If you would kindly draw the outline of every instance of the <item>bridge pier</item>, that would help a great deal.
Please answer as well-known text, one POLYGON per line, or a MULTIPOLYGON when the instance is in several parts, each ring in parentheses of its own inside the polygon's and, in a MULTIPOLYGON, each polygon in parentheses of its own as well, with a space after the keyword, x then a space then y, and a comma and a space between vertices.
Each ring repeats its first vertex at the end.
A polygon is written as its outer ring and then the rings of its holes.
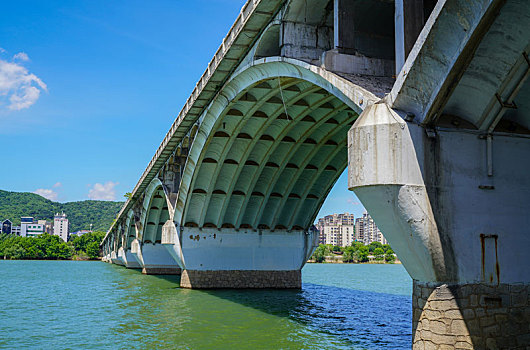
POLYGON ((461 349, 472 349, 523 348, 529 343, 530 337, 529 327, 530 313, 530 284, 507 284, 503 283, 496 285, 481 283, 452 284, 413 281, 413 349, 425 349, 445 346, 461 349))
POLYGON ((131 252, 141 267, 143 274, 154 275, 177 275, 181 274, 181 268, 171 256, 164 246, 160 244, 144 243, 140 243, 136 238, 132 243, 131 248, 131 252))
POLYGON ((118 256, 121 260, 123 264, 126 268, 137 269, 141 269, 142 267, 141 266, 135 257, 132 253, 130 247, 129 249, 125 249, 121 246, 118 251, 118 256))
POLYGON ((121 265, 123 265, 123 263, 119 256, 118 256, 117 252, 113 251, 110 254, 110 262, 114 264, 121 265))
MULTIPOLYGON (((319 237, 312 232, 308 233, 304 231, 236 229, 194 228, 185 227, 181 231, 182 252, 185 268, 182 274, 181 283, 182 288, 204 289, 217 288, 301 288, 301 269, 311 254, 316 244, 315 239, 319 237)), ((168 249, 172 249, 168 244, 168 249)))
POLYGON ((183 270, 180 284, 181 288, 206 289, 233 288, 265 288, 288 289, 301 289, 301 270, 286 270, 282 271, 266 270, 183 270))
POLYGON ((527 233, 530 224, 528 198, 530 198, 529 164, 519 160, 526 159, 530 149, 530 139, 507 134, 494 135, 493 147, 478 131, 445 128, 426 130, 420 125, 406 122, 386 104, 382 102, 366 108, 349 132, 349 188, 354 190, 398 255, 414 281, 413 294, 413 349, 471 348, 506 348, 523 347, 530 342, 530 270, 518 267, 527 265, 530 237, 527 233))

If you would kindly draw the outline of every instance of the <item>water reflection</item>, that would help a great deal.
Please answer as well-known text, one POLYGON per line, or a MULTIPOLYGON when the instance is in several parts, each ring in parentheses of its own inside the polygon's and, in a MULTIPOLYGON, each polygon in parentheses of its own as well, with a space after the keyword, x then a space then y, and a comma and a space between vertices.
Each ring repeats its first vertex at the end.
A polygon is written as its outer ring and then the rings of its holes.
MULTIPOLYGON (((349 287, 351 274, 343 274, 344 283, 348 288, 341 287, 337 272, 346 269, 329 266, 324 268, 312 267, 311 278, 304 278, 303 290, 228 290, 206 291, 179 289, 177 276, 146 276, 137 271, 102 263, 70 262, 0 262, 0 277, 5 284, 0 291, 1 300, 9 300, 0 311, 0 349, 26 348, 37 349, 220 349, 409 349, 411 342, 410 328, 411 313, 410 296, 362 291, 349 287), (334 274, 333 285, 319 285, 315 280, 326 280, 326 274, 334 274)), ((390 275, 387 282, 391 290, 394 283, 390 275)))

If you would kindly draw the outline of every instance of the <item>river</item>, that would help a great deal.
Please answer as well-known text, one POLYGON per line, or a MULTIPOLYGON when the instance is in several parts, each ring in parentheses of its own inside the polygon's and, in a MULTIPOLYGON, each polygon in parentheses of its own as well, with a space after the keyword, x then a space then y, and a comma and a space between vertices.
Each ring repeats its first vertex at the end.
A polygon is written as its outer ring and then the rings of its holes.
POLYGON ((0 296, 2 303, 0 310, 0 349, 411 349, 411 280, 402 265, 308 264, 303 268, 303 290, 228 290, 206 291, 179 289, 177 276, 146 276, 137 271, 99 262, 53 261, 0 261, 0 296))

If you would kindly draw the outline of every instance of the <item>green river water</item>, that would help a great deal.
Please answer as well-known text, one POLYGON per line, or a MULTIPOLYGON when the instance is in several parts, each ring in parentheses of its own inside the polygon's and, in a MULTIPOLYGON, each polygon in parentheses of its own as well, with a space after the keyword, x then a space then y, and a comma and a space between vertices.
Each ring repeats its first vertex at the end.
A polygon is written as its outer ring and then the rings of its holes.
POLYGON ((99 262, 51 261, 0 261, 0 296, 3 304, 0 310, 0 349, 411 349, 411 280, 402 265, 307 264, 303 270, 303 289, 298 291, 282 290, 229 290, 207 291, 179 289, 178 276, 146 276, 137 271, 99 262))

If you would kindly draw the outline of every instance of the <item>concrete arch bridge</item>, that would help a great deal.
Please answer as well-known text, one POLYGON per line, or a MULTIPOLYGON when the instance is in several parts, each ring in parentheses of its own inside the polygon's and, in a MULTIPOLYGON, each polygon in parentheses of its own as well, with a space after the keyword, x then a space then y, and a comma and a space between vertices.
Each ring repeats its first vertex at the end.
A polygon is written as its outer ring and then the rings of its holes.
POLYGON ((525 1, 451 0, 358 0, 248 0, 147 167, 101 245, 107 261, 153 273, 182 273, 181 286, 191 288, 301 288, 300 272, 317 243, 317 234, 311 227, 321 205, 342 171, 348 166, 349 184, 372 216, 414 280, 413 307, 414 348, 442 347, 483 348, 527 346, 530 342, 530 271, 527 267, 529 212, 530 92, 530 3, 525 1))

